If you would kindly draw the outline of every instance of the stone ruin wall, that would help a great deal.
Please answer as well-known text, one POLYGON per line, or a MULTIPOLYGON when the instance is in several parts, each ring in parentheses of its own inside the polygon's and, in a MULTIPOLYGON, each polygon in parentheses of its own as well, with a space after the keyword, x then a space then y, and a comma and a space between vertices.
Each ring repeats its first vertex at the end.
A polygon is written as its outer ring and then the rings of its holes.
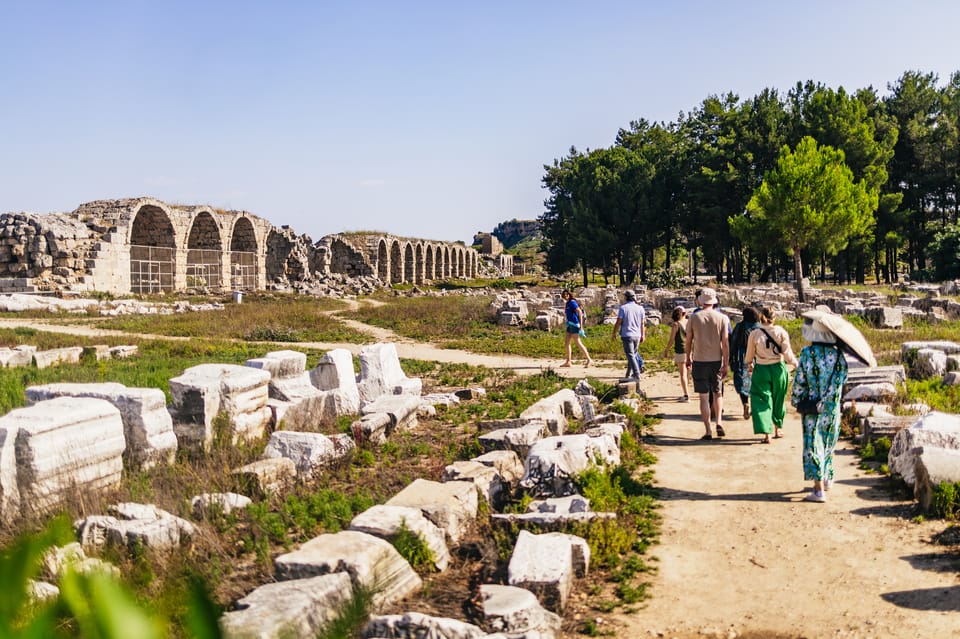
POLYGON ((398 283, 422 284, 436 279, 477 277, 480 262, 478 252, 461 244, 400 237, 383 234, 329 234, 315 244, 308 235, 299 235, 288 226, 275 227, 267 221, 246 211, 226 211, 203 205, 193 206, 172 205, 150 198, 89 201, 68 214, 7 213, 0 215, 0 293, 19 292, 67 293, 97 291, 123 295, 133 293, 158 293, 188 290, 210 291, 255 290, 320 280, 330 275, 379 281, 382 286, 398 283))

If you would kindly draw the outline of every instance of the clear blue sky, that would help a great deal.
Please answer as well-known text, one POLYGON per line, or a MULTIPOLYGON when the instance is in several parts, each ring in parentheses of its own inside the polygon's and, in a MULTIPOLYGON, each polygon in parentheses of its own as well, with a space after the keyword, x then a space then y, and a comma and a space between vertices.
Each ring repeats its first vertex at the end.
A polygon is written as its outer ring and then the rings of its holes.
POLYGON ((346 230, 379 230, 407 236, 465 241, 507 219, 537 217, 543 210, 542 168, 575 146, 581 149, 610 146, 618 129, 636 119, 669 120, 696 107, 707 95, 733 91, 745 100, 768 86, 784 91, 807 78, 851 90, 871 85, 882 93, 907 69, 938 73, 942 85, 960 66, 960 2, 859 0, 789 2, 591 1, 380 2, 266 1, 86 1, 0 0, 0 211, 61 212, 91 200, 150 195, 169 202, 244 209, 313 237, 346 230))

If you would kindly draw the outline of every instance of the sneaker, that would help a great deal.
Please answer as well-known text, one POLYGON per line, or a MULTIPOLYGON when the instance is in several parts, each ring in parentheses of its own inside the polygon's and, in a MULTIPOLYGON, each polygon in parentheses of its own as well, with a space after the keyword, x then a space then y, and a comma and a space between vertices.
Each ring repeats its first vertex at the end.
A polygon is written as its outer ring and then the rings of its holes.
POLYGON ((824 492, 825 491, 829 491, 832 487, 833 481, 832 479, 824 479, 822 483, 824 492))
POLYGON ((683 395, 679 400, 679 402, 684 403, 689 402, 689 396, 687 395, 683 395))
POLYGON ((809 493, 803 500, 808 501, 822 503, 826 502, 826 497, 823 491, 816 491, 816 490, 809 493))

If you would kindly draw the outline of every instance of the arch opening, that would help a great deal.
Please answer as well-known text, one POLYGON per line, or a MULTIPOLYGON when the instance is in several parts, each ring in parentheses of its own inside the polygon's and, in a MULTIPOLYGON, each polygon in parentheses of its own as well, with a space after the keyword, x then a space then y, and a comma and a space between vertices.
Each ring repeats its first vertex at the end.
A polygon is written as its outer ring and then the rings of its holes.
POLYGON ((161 208, 151 205, 145 205, 138 210, 131 225, 130 246, 130 276, 131 292, 139 294, 172 292, 174 288, 174 280, 176 249, 174 228, 167 215, 161 208))
POLYGON ((203 211, 196 215, 191 226, 187 244, 186 283, 189 288, 204 288, 221 289, 224 285, 222 269, 222 249, 219 229, 211 213, 203 211))
POLYGON ((230 270, 232 290, 243 291, 255 290, 257 286, 257 247, 255 231, 252 222, 244 216, 236 220, 232 233, 230 244, 230 270))

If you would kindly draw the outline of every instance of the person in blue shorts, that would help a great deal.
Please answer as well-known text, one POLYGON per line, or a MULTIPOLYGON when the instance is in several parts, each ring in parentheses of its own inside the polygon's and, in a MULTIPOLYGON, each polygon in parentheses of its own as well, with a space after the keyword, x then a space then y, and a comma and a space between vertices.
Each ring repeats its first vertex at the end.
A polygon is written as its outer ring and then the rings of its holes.
POLYGON ((592 361, 586 347, 581 340, 583 326, 585 322, 586 317, 582 307, 569 290, 562 293, 562 298, 565 302, 565 315, 566 319, 565 340, 565 346, 566 360, 560 367, 570 367, 572 352, 571 341, 575 341, 578 347, 586 359, 586 366, 590 366, 592 361))

